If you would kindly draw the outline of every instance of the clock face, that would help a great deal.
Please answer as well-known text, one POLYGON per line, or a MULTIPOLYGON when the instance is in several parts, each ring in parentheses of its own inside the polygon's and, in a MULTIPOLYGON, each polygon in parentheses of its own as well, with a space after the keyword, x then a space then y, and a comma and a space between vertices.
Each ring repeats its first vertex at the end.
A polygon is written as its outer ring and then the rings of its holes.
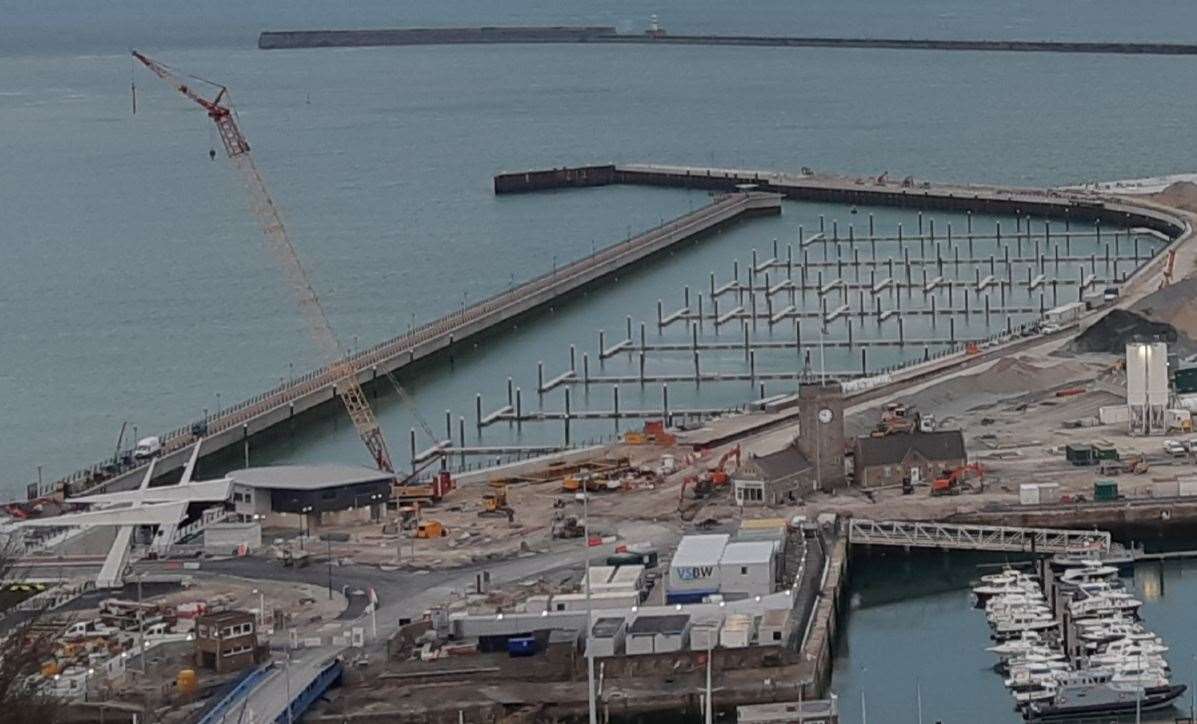
POLYGON ((827 408, 822 408, 818 413, 818 418, 820 422, 825 424, 831 422, 833 418, 833 413, 831 409, 827 408))

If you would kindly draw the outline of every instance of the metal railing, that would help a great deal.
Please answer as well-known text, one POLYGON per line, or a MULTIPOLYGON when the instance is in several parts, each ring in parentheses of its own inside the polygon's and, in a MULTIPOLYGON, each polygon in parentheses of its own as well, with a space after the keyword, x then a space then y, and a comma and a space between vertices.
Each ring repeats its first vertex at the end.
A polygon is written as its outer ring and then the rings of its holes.
POLYGON ((1109 552, 1112 538, 1108 532, 1044 528, 1031 528, 1011 526, 960 525, 915 521, 877 521, 853 518, 849 524, 849 541, 853 544, 862 544, 947 549, 1047 553, 1090 551, 1109 552))

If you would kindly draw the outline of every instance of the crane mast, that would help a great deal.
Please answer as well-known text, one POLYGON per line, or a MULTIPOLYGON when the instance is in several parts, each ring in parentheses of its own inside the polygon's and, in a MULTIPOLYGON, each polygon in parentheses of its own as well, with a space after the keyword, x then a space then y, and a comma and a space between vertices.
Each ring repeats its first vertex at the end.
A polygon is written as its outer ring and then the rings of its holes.
POLYGON ((335 334, 319 298, 287 232, 278 209, 253 158, 249 144, 239 127, 228 88, 193 76, 196 81, 217 89, 215 95, 209 99, 198 92, 166 66, 134 50, 132 55, 157 76, 170 84, 180 93, 204 109, 215 125, 227 155, 233 165, 240 173, 250 196, 250 208, 261 228, 268 249, 282 270, 296 297, 310 334, 321 350, 335 381, 335 386, 361 439, 365 444, 379 469, 394 473, 394 467, 386 443, 373 412, 359 383, 356 370, 348 360, 335 334))

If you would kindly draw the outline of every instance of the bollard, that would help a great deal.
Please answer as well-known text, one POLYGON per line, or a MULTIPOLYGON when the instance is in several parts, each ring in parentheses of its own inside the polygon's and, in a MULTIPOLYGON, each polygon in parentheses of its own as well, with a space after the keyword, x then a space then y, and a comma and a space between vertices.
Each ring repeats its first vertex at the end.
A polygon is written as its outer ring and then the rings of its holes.
POLYGON ((564 445, 568 447, 571 443, 570 436, 571 431, 570 427, 571 411, 571 391, 569 387, 566 387, 564 397, 564 410, 563 423, 564 445))
POLYGON ((460 463, 464 468, 465 462, 465 453, 464 448, 466 447, 465 430, 465 419, 463 416, 459 416, 458 424, 459 436, 459 445, 462 450, 460 461, 460 463))

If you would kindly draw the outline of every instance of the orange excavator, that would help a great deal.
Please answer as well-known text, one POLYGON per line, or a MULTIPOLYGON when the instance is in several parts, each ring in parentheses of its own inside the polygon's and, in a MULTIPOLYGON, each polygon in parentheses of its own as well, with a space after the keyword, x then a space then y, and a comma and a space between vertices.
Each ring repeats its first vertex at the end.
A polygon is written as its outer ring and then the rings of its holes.
POLYGON ((725 486, 731 481, 727 463, 734 458, 735 462, 735 468, 739 468, 741 457, 741 447, 737 445, 726 452, 720 457, 716 464, 697 475, 687 476, 683 481, 679 494, 679 510, 682 508, 687 487, 692 487, 695 499, 705 498, 712 494, 716 488, 725 486))
POLYGON ((962 482, 967 479, 973 477, 981 480, 984 476, 984 469, 979 463, 973 463, 946 470, 932 482, 931 496, 956 495, 961 492, 962 482))

